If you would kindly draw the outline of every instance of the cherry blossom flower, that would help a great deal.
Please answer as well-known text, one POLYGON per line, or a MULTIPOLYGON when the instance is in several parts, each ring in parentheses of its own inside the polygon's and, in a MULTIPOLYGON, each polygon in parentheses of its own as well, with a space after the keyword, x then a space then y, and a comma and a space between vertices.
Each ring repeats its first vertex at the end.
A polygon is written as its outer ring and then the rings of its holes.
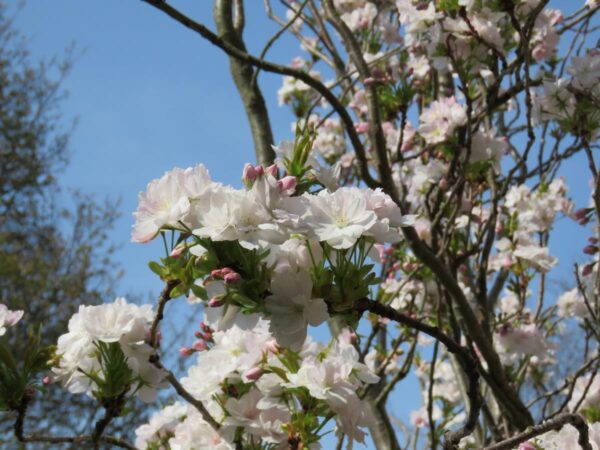
POLYGON ((25 311, 21 310, 9 310, 5 304, 0 303, 0 336, 3 336, 6 332, 8 328, 14 326, 22 317, 25 311))

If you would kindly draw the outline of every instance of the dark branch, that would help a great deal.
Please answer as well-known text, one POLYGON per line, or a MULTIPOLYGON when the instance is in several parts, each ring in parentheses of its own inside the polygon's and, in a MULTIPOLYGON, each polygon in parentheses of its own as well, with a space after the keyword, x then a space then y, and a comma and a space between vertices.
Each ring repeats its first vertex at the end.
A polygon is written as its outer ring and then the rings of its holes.
POLYGON ((260 59, 241 50, 222 39, 203 25, 191 19, 176 9, 161 0, 142 0, 144 1, 167 15, 186 27, 197 33, 232 57, 260 68, 265 71, 289 76, 302 81, 314 89, 327 100, 340 117, 347 132, 360 165, 362 178, 368 186, 374 188, 379 187, 379 182, 373 178, 369 171, 368 160, 365 149, 358 135, 354 129, 354 121, 340 100, 322 83, 311 76, 306 72, 260 59))
POLYGON ((477 365, 468 348, 462 346, 446 334, 438 327, 426 324, 401 313, 389 306, 367 299, 361 299, 356 302, 355 308, 360 312, 368 311, 429 335, 446 346, 447 350, 456 356, 467 377, 469 385, 468 389, 469 407, 468 417, 462 427, 456 431, 447 433, 444 447, 448 449, 456 448, 460 440, 464 437, 469 435, 475 428, 482 402, 481 396, 479 392, 479 375, 477 371, 477 365))
POLYGON ((485 448, 484 450, 509 450, 515 448, 521 443, 550 431, 559 430, 567 424, 573 425, 579 432, 579 437, 578 442, 583 450, 593 450, 589 440, 589 432, 588 427, 583 418, 577 414, 563 414, 541 424, 531 427, 526 431, 501 442, 485 448))
MULTIPOLYGON (((257 162, 264 166, 271 165, 276 157, 272 147, 273 143, 273 138, 268 111, 263 95, 254 77, 253 64, 230 55, 230 70, 240 96, 243 102, 253 138, 257 162)), ((236 13, 234 19, 232 11, 232 0, 216 0, 213 13, 216 25, 221 38, 225 42, 245 53, 246 49, 242 36, 244 23, 243 16, 243 0, 237 0, 235 4, 236 13)))

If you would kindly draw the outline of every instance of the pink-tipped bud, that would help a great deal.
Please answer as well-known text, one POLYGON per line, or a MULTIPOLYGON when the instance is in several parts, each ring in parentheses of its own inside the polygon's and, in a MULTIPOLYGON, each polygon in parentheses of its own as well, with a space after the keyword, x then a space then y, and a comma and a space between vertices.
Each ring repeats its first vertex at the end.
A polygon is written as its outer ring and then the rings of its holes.
POLYGON ((225 277, 224 276, 231 273, 235 273, 236 272, 232 269, 228 267, 225 267, 221 269, 220 268, 221 276, 225 277))
POLYGON ((50 377, 51 376, 45 376, 42 380, 42 384, 45 385, 49 385, 52 381, 50 377))
POLYGON ((354 331, 350 330, 348 334, 349 343, 354 344, 356 344, 358 341, 358 337, 356 333, 354 331))
POLYGON ((527 442, 523 442, 520 444, 519 445, 518 450, 536 450, 536 447, 528 441, 527 442))
POLYGON ((272 164, 265 169, 265 174, 270 175, 274 177, 277 177, 278 175, 278 169, 276 164, 272 164))
POLYGON ((185 245, 181 245, 176 247, 171 251, 170 256, 170 257, 174 258, 178 258, 183 252, 186 248, 185 245))
POLYGON ((410 271, 414 270, 415 266, 413 263, 409 262, 404 262, 402 265, 402 269, 406 272, 410 272, 410 271))
POLYGON ((258 165, 254 167, 255 172, 257 176, 263 176, 264 174, 264 168, 262 166, 258 165))
POLYGON ((500 221, 499 220, 496 224, 496 230, 495 230, 497 234, 503 233, 502 232, 504 228, 504 224, 500 221))
POLYGON ((280 192, 290 196, 294 193, 297 183, 297 178, 293 176, 286 176, 277 181, 277 187, 280 192))
POLYGON ((195 331, 197 332, 194 332, 194 336, 199 339, 202 339, 203 337, 203 333, 199 331, 195 331))
POLYGON ((224 304, 224 300, 217 297, 214 297, 210 299, 207 304, 208 307, 219 307, 223 305, 224 304))
POLYGON ((511 267, 514 263, 513 259, 509 255, 505 255, 500 262, 500 265, 505 268, 507 268, 511 267))
POLYGON ((593 269, 594 263, 590 263, 590 264, 585 265, 582 270, 582 275, 585 276, 586 276, 592 273, 593 269))
POLYGON ((386 74, 380 69, 376 67, 372 69, 372 75, 377 78, 380 79, 385 78, 386 74))
POLYGON ((280 346, 277 343, 274 339, 267 342, 265 347, 270 353, 275 354, 279 353, 281 350, 280 346))
POLYGON ((205 332, 212 332, 212 331, 211 327, 204 322, 201 322, 199 325, 200 329, 205 332))
POLYGON ((233 284, 238 283, 241 279, 241 277, 239 273, 233 272, 234 273, 229 273, 227 274, 223 277, 225 284, 233 284))
POLYGON ((255 381, 259 379, 263 374, 263 370, 261 368, 257 367, 253 367, 246 371, 244 375, 247 379, 251 381, 255 381))
POLYGON ((592 236, 588 238, 588 242, 592 243, 593 244, 597 244, 599 242, 598 238, 592 236))
POLYGON ((179 353, 181 357, 187 357, 191 356, 194 352, 195 351, 191 348, 187 347, 183 347, 179 349, 179 353))
POLYGON ((211 278, 216 279, 221 278, 223 275, 221 269, 215 269, 211 271, 210 276, 211 278))
POLYGON ((205 341, 201 340, 198 340, 193 343, 192 348, 193 350, 198 352, 203 351, 207 349, 207 345, 205 341))
POLYGON ((598 252, 599 248, 597 246, 593 245, 588 245, 584 247, 583 251, 585 254, 592 255, 598 252))
POLYGON ((255 168, 250 163, 246 163, 244 166, 242 176, 242 181, 247 185, 251 185, 253 181, 257 178, 257 174, 255 168))
POLYGON ((355 131, 360 134, 368 132, 369 128, 369 124, 366 122, 359 122, 354 124, 355 131))
POLYGON ((574 213, 574 217, 577 221, 581 221, 582 220, 587 219, 588 214, 591 212, 591 208, 583 208, 576 210, 574 213))
POLYGON ((374 77, 368 77, 364 79, 364 84, 367 86, 374 84, 376 81, 374 77))

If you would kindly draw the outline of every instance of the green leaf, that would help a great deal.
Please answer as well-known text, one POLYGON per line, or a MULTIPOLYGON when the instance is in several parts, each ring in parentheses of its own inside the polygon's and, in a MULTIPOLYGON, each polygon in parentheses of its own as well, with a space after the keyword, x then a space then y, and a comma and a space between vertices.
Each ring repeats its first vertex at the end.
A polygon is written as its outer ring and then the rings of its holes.
POLYGON ((154 261, 150 261, 148 265, 151 271, 158 275, 162 277, 164 272, 165 268, 158 263, 154 261))
POLYGON ((0 343, 0 361, 10 370, 17 373, 17 367, 16 362, 11 352, 4 344, 5 343, 0 343))

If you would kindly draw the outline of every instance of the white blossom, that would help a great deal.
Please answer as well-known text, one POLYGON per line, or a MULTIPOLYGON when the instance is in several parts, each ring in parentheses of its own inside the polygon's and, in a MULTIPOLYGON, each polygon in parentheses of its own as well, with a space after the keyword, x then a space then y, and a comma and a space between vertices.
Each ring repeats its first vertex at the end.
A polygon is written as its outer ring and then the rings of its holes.
POLYGON ((22 310, 9 310, 5 304, 0 303, 0 336, 2 336, 6 333, 7 329, 15 325, 22 317, 25 312, 22 310))

